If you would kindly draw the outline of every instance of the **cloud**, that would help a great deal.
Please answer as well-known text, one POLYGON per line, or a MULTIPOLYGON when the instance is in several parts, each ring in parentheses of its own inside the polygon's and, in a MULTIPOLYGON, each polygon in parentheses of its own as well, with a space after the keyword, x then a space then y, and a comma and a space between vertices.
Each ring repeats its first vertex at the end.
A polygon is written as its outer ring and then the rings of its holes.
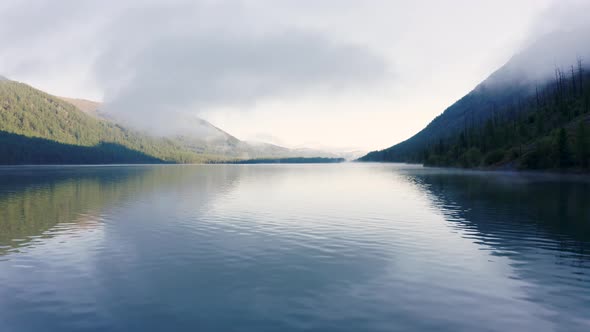
POLYGON ((99 64, 96 69, 107 92, 107 107, 118 113, 122 112, 144 116, 148 113, 165 114, 175 111, 197 111, 210 108, 227 107, 243 108, 267 98, 288 97, 295 98, 310 92, 325 91, 338 92, 354 87, 370 86, 374 82, 384 78, 388 68, 379 57, 360 47, 332 42, 319 35, 295 30, 286 30, 261 36, 250 36, 245 33, 226 32, 222 34, 210 33, 170 34, 149 40, 138 49, 120 47, 110 50, 99 58, 99 64))
POLYGON ((572 66, 576 66, 577 60, 581 58, 585 66, 590 66, 590 22, 587 18, 587 14, 590 9, 589 1, 569 0, 563 0, 554 3, 542 12, 533 23, 529 33, 520 50, 512 59, 509 64, 510 66, 506 76, 502 78, 501 82, 519 80, 541 83, 546 80, 554 77, 556 67, 566 71, 572 66))
MULTIPOLYGON (((566 0, 504 0, 486 1, 328 0, 324 1, 300 0, 125 0, 116 2, 92 0, 1 0, 0 5, 0 74, 26 82, 52 93, 77 97, 105 99, 108 109, 135 121, 156 127, 171 122, 183 122, 187 117, 169 115, 180 113, 200 114, 239 137, 249 137, 258 132, 268 132, 292 146, 312 140, 332 145, 359 145, 369 149, 388 146, 410 135, 452 102, 463 95, 511 56, 526 33, 532 19, 552 1, 558 5, 566 0)), ((579 0, 580 8, 569 14, 570 4, 543 17, 541 27, 532 34, 537 37, 573 21, 585 22, 585 0, 579 0)), ((553 74, 554 58, 547 56, 547 61, 531 67, 533 73, 542 68, 553 74)), ((552 42, 541 54, 551 54, 552 42)), ((576 59, 567 55, 567 65, 576 59)))
POLYGON ((324 33, 290 24, 288 18, 278 25, 275 18, 267 19, 260 9, 241 1, 128 1, 118 6, 107 3, 76 1, 55 2, 30 0, 20 5, 15 2, 1 10, 2 16, 13 18, 1 25, 13 25, 12 32, 0 34, 9 45, 1 55, 10 64, 13 71, 42 71, 48 68, 61 68, 87 62, 97 86, 104 92, 105 110, 142 126, 159 127, 172 124, 173 114, 180 112, 198 113, 204 110, 223 108, 246 109, 260 101, 276 98, 293 98, 316 93, 340 93, 354 89, 369 89, 372 85, 388 78, 391 70, 384 59, 366 46, 334 39, 324 33))
POLYGON ((580 29, 587 28, 590 24, 587 13, 590 8, 590 3, 586 0, 558 0, 560 1, 555 1, 542 12, 536 19, 532 27, 530 37, 533 38, 551 33, 557 31, 575 31, 580 29))

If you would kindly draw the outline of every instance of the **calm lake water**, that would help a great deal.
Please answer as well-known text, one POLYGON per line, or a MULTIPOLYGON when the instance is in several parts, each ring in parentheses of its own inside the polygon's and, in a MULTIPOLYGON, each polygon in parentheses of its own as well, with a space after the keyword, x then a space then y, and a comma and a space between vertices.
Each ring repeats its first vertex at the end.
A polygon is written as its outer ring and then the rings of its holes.
POLYGON ((514 331, 590 331, 590 182, 556 176, 452 171, 391 164, 342 164, 334 165, 236 165, 170 166, 47 167, 0 168, 0 331, 514 331))

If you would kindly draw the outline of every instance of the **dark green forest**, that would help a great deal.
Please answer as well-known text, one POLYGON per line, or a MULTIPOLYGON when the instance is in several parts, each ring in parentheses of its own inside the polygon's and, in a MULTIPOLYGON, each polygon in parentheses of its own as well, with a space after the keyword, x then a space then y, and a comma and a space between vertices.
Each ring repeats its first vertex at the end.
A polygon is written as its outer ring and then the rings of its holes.
POLYGON ((82 112, 72 105, 58 98, 33 88, 25 84, 3 79, 0 83, 0 164, 94 164, 117 163, 198 163, 219 159, 219 157, 196 153, 172 139, 155 137, 125 128, 109 121, 98 119, 82 112))
POLYGON ((532 91, 515 98, 501 106, 497 103, 490 103, 470 108, 460 124, 454 123, 458 128, 445 135, 431 136, 423 144, 401 149, 396 146, 385 150, 372 152, 360 159, 360 161, 375 161, 421 163, 427 166, 436 166, 474 168, 538 169, 549 170, 553 169, 589 171, 590 167, 590 75, 580 61, 566 70, 559 68, 555 70, 555 78, 546 84, 533 86, 532 91), (488 115, 483 118, 482 113, 488 115))

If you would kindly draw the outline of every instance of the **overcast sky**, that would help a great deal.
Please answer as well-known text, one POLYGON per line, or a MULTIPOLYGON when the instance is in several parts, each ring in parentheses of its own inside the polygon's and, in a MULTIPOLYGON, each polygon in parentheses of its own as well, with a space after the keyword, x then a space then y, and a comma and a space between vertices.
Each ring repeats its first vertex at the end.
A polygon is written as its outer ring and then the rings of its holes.
POLYGON ((57 95, 106 101, 106 108, 142 119, 159 119, 179 111, 197 114, 241 139, 257 139, 290 146, 317 146, 371 150, 385 148, 412 135, 509 59, 536 31, 548 12, 568 1, 535 0, 449 0, 445 1, 347 0, 169 1, 141 0, 97 1, 60 0, 1 0, 0 5, 0 74, 57 95))

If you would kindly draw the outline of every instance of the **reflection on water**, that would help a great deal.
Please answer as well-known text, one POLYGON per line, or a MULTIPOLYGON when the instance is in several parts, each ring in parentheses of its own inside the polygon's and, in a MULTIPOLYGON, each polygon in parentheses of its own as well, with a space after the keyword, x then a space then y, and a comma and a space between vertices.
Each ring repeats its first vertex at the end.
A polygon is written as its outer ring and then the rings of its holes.
POLYGON ((15 169, 10 171, 0 172, 0 255, 12 249, 28 245, 32 242, 43 243, 42 239, 50 237, 55 233, 72 228, 97 225, 91 221, 99 218, 100 208, 120 198, 127 186, 118 186, 120 182, 126 181, 132 174, 126 169, 111 175, 104 172, 89 172, 89 168, 71 173, 56 168, 46 172, 38 172, 32 169, 15 169))
MULTIPOLYGON (((528 174, 500 174, 480 172, 467 172, 426 169, 419 172, 414 172, 411 176, 431 198, 432 202, 462 237, 478 245, 480 250, 487 251, 497 259, 509 258, 510 277, 525 282, 523 297, 530 302, 543 304, 543 308, 539 310, 539 315, 551 322, 568 322, 561 325, 561 330, 570 330, 568 323, 582 330, 589 327, 589 315, 580 315, 579 309, 586 311, 590 304, 590 216, 590 181, 579 177, 559 177, 552 175, 528 174)), ((560 324, 552 327, 560 330, 560 324)))
POLYGON ((556 176, 463 172, 398 165, 346 164, 338 165, 271 165, 40 167, 0 169, 0 331, 78 330, 146 331, 177 330, 246 331, 405 331, 409 330, 488 331, 525 330, 550 331, 587 331, 590 327, 590 249, 590 182, 556 176))
POLYGON ((198 188, 212 188, 221 175, 226 184, 232 184, 226 172, 216 172, 206 177, 196 174, 185 167, 179 166, 172 172, 168 171, 161 167, 132 166, 84 167, 72 167, 67 166, 42 168, 36 167, 0 168, 0 255, 11 249, 25 246, 39 238, 47 238, 65 231, 98 225, 94 221, 100 219, 102 210, 114 204, 118 204, 142 194, 178 188, 191 176, 199 178, 198 188))

